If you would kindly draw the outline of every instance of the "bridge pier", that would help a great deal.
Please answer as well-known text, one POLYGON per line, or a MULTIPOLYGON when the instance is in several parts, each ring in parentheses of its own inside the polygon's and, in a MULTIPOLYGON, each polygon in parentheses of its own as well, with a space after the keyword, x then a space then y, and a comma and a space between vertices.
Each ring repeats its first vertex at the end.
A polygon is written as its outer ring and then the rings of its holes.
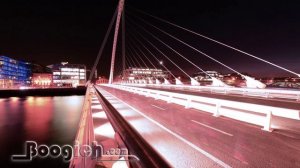
POLYGON ((164 79, 164 84, 169 85, 172 83, 168 82, 170 81, 165 78, 164 79))
POLYGON ((212 77, 212 82, 213 80, 212 85, 212 86, 221 87, 227 87, 229 86, 222 81, 214 77, 212 77))
POLYGON ((183 85, 183 84, 180 79, 176 78, 175 77, 175 81, 176 85, 183 85))
POLYGON ((162 83, 157 79, 156 78, 155 83, 158 85, 162 83))
POLYGON ((200 86, 200 83, 193 78, 189 78, 191 79, 191 85, 194 86, 200 86))
POLYGON ((248 88, 258 88, 262 89, 266 87, 266 85, 259 81, 254 79, 254 78, 247 76, 243 76, 246 80, 246 84, 248 88))

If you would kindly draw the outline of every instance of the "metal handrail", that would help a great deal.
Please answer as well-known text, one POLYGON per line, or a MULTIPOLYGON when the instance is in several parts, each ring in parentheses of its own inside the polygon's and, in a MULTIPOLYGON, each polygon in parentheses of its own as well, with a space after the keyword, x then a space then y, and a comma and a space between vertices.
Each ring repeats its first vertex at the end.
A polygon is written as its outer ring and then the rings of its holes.
POLYGON ((266 89, 246 88, 226 87, 205 86, 201 86, 181 85, 167 85, 147 84, 121 84, 124 85, 132 86, 149 87, 157 88, 178 89, 186 89, 194 91, 203 91, 218 92, 222 91, 226 94, 231 93, 243 95, 245 95, 267 97, 282 98, 299 100, 300 94, 300 90, 293 90, 273 89, 266 89))
MULTIPOLYGON (((264 122, 260 124, 257 120, 254 123, 259 125, 263 125, 265 130, 270 131, 271 115, 277 116, 282 118, 286 118, 300 120, 300 110, 286 108, 274 107, 266 105, 262 105, 242 102, 229 100, 225 100, 217 98, 210 98, 194 95, 164 91, 143 88, 137 87, 132 87, 121 85, 104 85, 106 86, 127 91, 147 96, 148 97, 154 97, 155 99, 159 99, 185 106, 186 108, 190 108, 192 104, 196 104, 192 107, 202 109, 208 106, 202 103, 209 103, 212 107, 216 107, 212 110, 207 109, 203 111, 212 112, 214 116, 218 116, 223 115, 222 113, 223 107, 233 108, 237 110, 234 111, 249 111, 251 112, 265 114, 266 118, 264 122)), ((232 116, 234 115, 228 116, 228 113, 226 116, 235 118, 242 121, 246 121, 250 122, 248 119, 243 119, 239 116, 232 116)))
POLYGON ((139 161, 137 161, 131 160, 130 165, 133 167, 145 167, 158 168, 165 167, 163 168, 171 167, 169 163, 165 160, 163 159, 161 155, 156 152, 132 126, 122 117, 119 113, 109 102, 99 91, 95 86, 96 94, 97 96, 102 106, 102 107, 115 131, 115 132, 119 134, 122 140, 128 149, 129 153, 138 157, 139 161))
MULTIPOLYGON (((89 145, 90 146, 94 141, 94 131, 92 122, 91 109, 91 86, 88 86, 86 92, 84 102, 82 109, 81 116, 80 114, 80 119, 75 139, 73 146, 79 145, 81 146, 85 145, 89 145)), ((79 156, 81 155, 76 156, 73 152, 74 155, 69 165, 69 168, 76 168, 78 167, 83 168, 90 167, 93 165, 95 165, 95 161, 89 157, 79 156)), ((77 152, 77 149, 73 150, 77 152)))

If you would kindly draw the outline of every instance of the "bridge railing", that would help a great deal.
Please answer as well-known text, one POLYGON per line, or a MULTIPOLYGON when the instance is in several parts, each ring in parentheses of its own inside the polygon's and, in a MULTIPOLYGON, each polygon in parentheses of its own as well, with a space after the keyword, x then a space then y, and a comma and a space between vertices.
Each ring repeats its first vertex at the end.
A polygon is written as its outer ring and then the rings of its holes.
POLYGON ((118 137, 118 143, 125 145, 128 150, 129 154, 126 160, 128 160, 130 167, 151 167, 156 168, 167 167, 171 167, 168 162, 163 159, 143 138, 122 116, 113 106, 101 93, 95 86, 96 94, 100 102, 102 107, 106 114, 109 121, 114 129, 116 133, 116 137, 118 137), (133 155, 135 157, 129 157, 133 155))
POLYGON ((96 163, 94 159, 90 156, 83 156, 81 152, 77 153, 76 151, 80 151, 79 147, 80 148, 84 146, 92 146, 94 141, 95 141, 93 124, 92 121, 91 109, 92 95, 92 87, 88 85, 86 92, 83 106, 77 131, 73 147, 74 147, 74 151, 73 155, 74 155, 69 165, 69 168, 85 168, 94 167, 96 163))
POLYGON ((226 94, 236 94, 246 96, 254 96, 268 98, 281 98, 295 100, 300 101, 300 91, 296 90, 272 89, 264 89, 246 88, 226 87, 203 86, 182 85, 173 85, 159 84, 161 85, 155 84, 137 84, 130 83, 132 84, 126 83, 128 84, 123 84, 121 85, 130 86, 146 87, 159 88, 165 89, 182 90, 187 90, 201 92, 219 93, 226 94))
POLYGON ((122 85, 105 85, 107 86, 142 95, 149 97, 166 101, 169 103, 173 103, 185 106, 185 108, 193 108, 212 113, 213 115, 217 117, 222 115, 227 117, 246 122, 258 125, 263 126, 263 130, 272 131, 272 116, 278 116, 278 117, 291 119, 300 120, 300 112, 299 110, 284 108, 275 107, 264 105, 254 104, 235 101, 204 97, 186 94, 176 93, 165 91, 135 87, 126 86, 122 85))

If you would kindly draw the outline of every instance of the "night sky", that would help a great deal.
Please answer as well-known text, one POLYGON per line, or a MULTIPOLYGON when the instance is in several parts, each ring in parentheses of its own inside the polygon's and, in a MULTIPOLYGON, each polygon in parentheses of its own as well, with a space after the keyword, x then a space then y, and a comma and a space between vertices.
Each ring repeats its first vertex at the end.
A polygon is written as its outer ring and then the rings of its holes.
MULTIPOLYGON (((174 35, 232 67, 240 72, 246 72, 258 76, 269 76, 278 75, 293 76, 276 68, 210 42, 178 29, 162 23, 134 11, 133 7, 170 21, 223 42, 280 65, 300 74, 300 2, 296 1, 268 0, 205 0, 170 1, 162 0, 126 0, 126 14, 126 28, 126 39, 132 44, 136 44, 134 40, 129 40, 136 33, 130 19, 143 26, 145 25, 133 16, 139 16, 174 35)), ((74 0, 70 1, 58 0, 47 1, 37 0, 0 0, 0 55, 4 55, 18 59, 22 59, 44 65, 54 64, 63 61, 86 64, 89 70, 92 66, 97 54, 109 23, 118 2, 117 0, 74 0)), ((146 28, 152 32, 202 68, 206 70, 217 70, 226 73, 230 71, 188 48, 149 27, 146 28)), ((167 55, 184 69, 191 74, 197 71, 196 69, 168 50, 140 29, 138 30, 164 51, 167 55)), ((100 75, 108 75, 111 51, 112 35, 110 36, 98 69, 100 75)), ((164 58, 158 55, 168 68, 172 69, 175 74, 182 74, 179 70, 164 58)), ((117 61, 118 65, 120 61, 120 49, 118 49, 117 61)), ((149 57, 158 67, 160 65, 149 57)), ((121 69, 119 64, 116 69, 121 69)))

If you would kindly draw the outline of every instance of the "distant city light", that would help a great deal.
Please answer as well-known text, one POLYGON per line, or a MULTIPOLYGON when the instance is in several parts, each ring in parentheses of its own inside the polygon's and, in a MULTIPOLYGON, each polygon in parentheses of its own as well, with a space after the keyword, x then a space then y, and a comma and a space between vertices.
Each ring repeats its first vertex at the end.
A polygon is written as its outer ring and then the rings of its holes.
POLYGON ((61 62, 62 65, 64 65, 68 64, 68 62, 61 62))

